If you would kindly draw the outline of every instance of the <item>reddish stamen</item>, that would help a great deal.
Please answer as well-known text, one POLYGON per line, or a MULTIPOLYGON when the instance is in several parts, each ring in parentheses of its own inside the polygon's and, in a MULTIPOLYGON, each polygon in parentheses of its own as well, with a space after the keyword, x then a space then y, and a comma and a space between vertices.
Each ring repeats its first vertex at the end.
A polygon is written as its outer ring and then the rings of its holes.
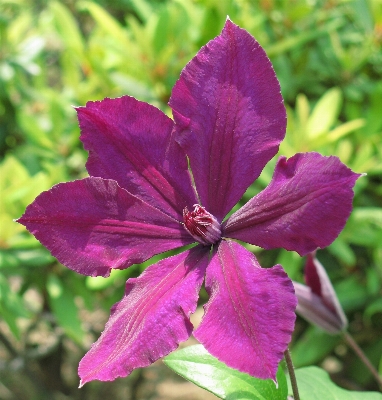
POLYGON ((195 204, 193 210, 189 211, 187 207, 183 210, 183 215, 184 225, 186 229, 191 235, 194 239, 201 243, 205 245, 210 245, 216 243, 221 237, 221 232, 220 225, 216 218, 211 214, 205 210, 201 205, 195 204))

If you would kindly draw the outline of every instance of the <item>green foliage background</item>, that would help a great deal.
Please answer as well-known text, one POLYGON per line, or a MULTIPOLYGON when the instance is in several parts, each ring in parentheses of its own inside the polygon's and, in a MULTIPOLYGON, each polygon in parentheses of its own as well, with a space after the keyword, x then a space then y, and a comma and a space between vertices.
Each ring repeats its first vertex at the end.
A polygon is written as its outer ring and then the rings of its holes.
MULTIPOLYGON (((287 135, 279 154, 290 156, 297 152, 312 151, 336 155, 354 171, 368 174, 357 182, 353 212, 344 230, 332 245, 318 253, 318 257, 327 269, 350 322, 350 331, 378 369, 382 370, 382 302, 381 298, 382 262, 382 0, 376 0, 193 0, 52 1, 0 0, 0 351, 0 396, 9 399, 60 399, 63 393, 67 398, 96 399, 113 392, 113 384, 90 383, 78 395, 76 369, 78 361, 101 331, 111 305, 121 298, 126 278, 139 274, 149 263, 113 273, 108 279, 79 276, 61 265, 21 226, 13 221, 39 193, 57 183, 87 176, 85 165, 87 155, 79 143, 79 131, 73 106, 84 105, 87 101, 128 94, 155 105, 170 114, 167 104, 172 88, 181 70, 201 46, 220 32, 227 16, 254 35, 270 56, 279 79, 288 111, 287 135)), ((292 350, 296 366, 316 364, 326 367, 343 387, 353 389, 376 389, 370 375, 337 336, 328 335, 298 319, 292 350)), ((303 261, 296 253, 281 250, 264 252, 251 246, 264 267, 280 262, 293 280, 302 281, 303 261)), ((272 175, 274 159, 244 197, 249 198, 266 186, 272 175)), ((125 379, 127 385, 133 385, 133 377, 125 379)))

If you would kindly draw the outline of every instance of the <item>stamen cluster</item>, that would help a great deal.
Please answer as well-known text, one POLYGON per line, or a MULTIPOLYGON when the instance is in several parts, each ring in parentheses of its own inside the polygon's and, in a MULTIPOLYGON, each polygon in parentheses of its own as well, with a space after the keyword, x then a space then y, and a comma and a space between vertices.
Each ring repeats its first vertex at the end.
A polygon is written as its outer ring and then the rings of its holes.
POLYGON ((190 212, 186 206, 183 211, 183 215, 184 225, 186 229, 195 240, 204 245, 210 245, 215 243, 219 241, 221 237, 221 231, 220 224, 214 216, 205 210, 205 208, 198 204, 195 204, 193 210, 190 212))

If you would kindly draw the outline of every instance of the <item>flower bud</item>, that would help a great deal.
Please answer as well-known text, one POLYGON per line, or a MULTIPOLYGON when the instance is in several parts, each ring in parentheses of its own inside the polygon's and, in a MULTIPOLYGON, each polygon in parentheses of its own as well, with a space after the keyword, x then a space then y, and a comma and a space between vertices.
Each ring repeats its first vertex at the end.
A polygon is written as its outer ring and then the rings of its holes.
POLYGON ((314 253, 310 253, 307 257, 307 260, 304 273, 307 286, 293 281, 296 296, 298 297, 297 313, 310 322, 331 334, 338 334, 347 327, 348 323, 346 317, 340 304, 330 280, 324 268, 316 258, 314 253))

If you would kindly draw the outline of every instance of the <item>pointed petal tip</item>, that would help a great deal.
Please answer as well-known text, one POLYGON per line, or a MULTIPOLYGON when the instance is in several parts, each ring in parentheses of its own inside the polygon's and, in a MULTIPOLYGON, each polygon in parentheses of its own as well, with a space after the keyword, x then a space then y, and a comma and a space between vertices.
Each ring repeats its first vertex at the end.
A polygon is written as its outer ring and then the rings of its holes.
POLYGON ((229 15, 227 15, 226 18, 225 24, 222 31, 223 31, 228 27, 232 27, 237 28, 241 30, 242 28, 233 22, 229 15))
POLYGON ((78 387, 78 389, 79 389, 83 387, 86 382, 83 382, 81 379, 78 387))

